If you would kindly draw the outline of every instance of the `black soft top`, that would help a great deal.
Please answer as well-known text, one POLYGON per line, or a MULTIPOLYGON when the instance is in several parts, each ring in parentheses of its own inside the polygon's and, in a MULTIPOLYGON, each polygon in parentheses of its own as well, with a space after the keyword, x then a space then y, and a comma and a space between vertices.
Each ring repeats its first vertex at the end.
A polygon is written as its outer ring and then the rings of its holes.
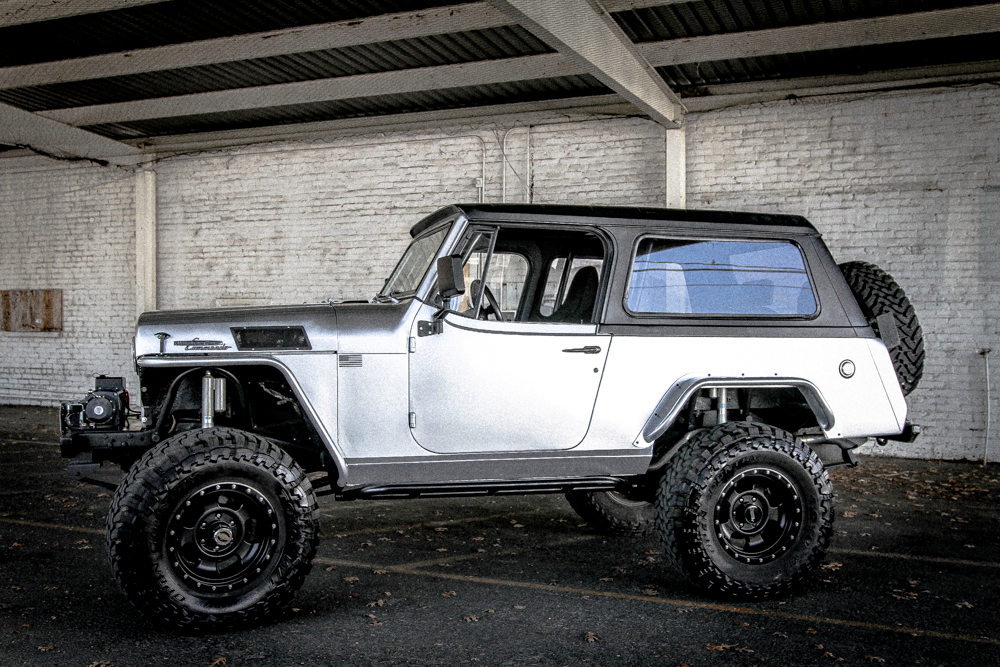
POLYGON ((410 233, 414 237, 440 222, 461 213, 471 220, 497 220, 533 222, 591 222, 596 218, 601 220, 601 225, 629 225, 640 221, 646 224, 655 223, 673 224, 689 222, 715 224, 722 226, 756 226, 794 228, 800 233, 817 232, 811 223, 802 216, 695 209, 681 209, 642 207, 533 204, 455 204, 439 210, 426 217, 411 228, 410 233))

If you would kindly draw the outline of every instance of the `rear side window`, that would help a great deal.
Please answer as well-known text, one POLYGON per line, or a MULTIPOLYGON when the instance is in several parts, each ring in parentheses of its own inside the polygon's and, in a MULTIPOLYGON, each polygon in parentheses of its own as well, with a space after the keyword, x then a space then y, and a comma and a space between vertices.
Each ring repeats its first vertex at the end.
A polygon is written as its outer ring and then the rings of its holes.
POLYGON ((639 314, 659 314, 801 316, 814 314, 818 308, 801 252, 794 243, 769 241, 703 241, 656 238, 644 238, 637 245, 627 297, 627 310, 639 314))

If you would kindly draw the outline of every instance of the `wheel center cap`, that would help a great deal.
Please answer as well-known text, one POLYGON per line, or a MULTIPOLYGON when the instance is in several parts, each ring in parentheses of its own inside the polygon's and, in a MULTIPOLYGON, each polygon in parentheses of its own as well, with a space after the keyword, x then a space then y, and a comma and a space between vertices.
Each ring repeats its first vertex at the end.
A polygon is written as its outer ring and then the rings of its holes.
POLYGON ((214 531, 213 537, 217 545, 224 547, 230 544, 233 539, 233 533, 229 527, 220 527, 214 531))
POLYGON ((759 521, 760 517, 760 510, 755 506, 749 506, 746 511, 746 519, 751 523, 755 524, 759 521))

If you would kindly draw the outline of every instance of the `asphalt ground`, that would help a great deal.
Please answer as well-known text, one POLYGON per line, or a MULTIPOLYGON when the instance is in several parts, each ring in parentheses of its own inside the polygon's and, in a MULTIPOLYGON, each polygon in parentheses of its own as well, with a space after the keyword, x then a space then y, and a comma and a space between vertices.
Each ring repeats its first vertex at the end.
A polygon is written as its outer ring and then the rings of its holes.
MULTIPOLYGON (((103 529, 111 491, 70 480, 58 455, 56 413, 49 408, 0 407, 0 665, 48 665, 90 667, 169 665, 225 666, 346 665, 760 665, 1000 665, 1000 465, 864 457, 861 468, 831 470, 837 495, 835 538, 822 567, 801 593, 779 602, 731 604, 704 596, 665 565, 657 538, 606 538, 585 525, 561 496, 342 502, 320 498, 323 537, 313 570, 290 607, 264 627, 225 634, 186 636, 157 628, 133 609, 110 576, 103 529)), ((121 472, 111 465, 98 476, 116 482, 121 472)))

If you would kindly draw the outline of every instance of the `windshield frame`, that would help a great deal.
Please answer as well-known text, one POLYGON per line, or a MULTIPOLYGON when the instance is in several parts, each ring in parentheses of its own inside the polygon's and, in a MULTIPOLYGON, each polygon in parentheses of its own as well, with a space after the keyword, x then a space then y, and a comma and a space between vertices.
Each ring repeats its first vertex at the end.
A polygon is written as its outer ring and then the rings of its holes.
POLYGON ((409 298, 415 296, 428 273, 434 266, 434 261, 440 254, 442 248, 449 238, 449 232, 455 220, 448 220, 426 230, 410 242, 384 284, 382 289, 378 292, 377 297, 392 299, 409 298), (426 264, 416 280, 412 284, 412 288, 405 290, 394 289, 390 291, 390 288, 399 275, 413 250, 419 243, 431 237, 443 233, 441 240, 426 257, 426 264))

